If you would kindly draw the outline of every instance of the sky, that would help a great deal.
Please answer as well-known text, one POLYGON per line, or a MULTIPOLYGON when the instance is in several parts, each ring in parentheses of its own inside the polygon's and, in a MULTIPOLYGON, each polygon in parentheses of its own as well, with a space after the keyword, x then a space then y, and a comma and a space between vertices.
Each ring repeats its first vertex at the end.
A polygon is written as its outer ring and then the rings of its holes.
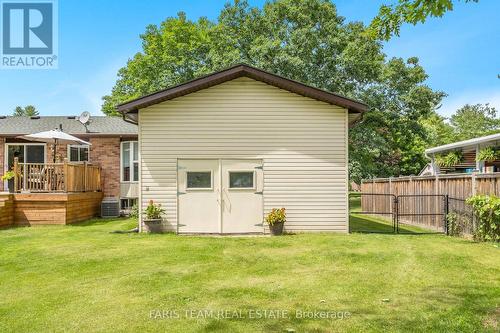
MULTIPOLYGON (((87 110, 93 115, 101 115, 102 96, 109 94, 117 78, 117 71, 126 64, 127 60, 141 50, 140 35, 148 24, 157 24, 183 10, 192 21, 201 16, 216 19, 226 0, 192 0, 188 1, 142 0, 58 0, 59 66, 54 70, 11 70, 0 69, 0 114, 9 115, 17 105, 35 105, 42 115, 77 115, 87 110)), ((467 3, 456 1, 455 10, 440 18, 429 19, 424 25, 404 25, 399 36, 384 44, 384 51, 388 57, 407 57, 417 56, 429 76, 426 84, 436 90, 444 91, 448 95, 437 112, 447 117, 464 104, 489 103, 500 111, 500 80, 497 76, 500 72, 500 1, 496 0, 482 0, 478 3, 467 3)), ((361 21, 367 24, 376 15, 381 4, 394 2, 396 0, 334 0, 339 13, 349 21, 361 21)), ((265 0, 250 1, 251 5, 261 7, 265 0)))

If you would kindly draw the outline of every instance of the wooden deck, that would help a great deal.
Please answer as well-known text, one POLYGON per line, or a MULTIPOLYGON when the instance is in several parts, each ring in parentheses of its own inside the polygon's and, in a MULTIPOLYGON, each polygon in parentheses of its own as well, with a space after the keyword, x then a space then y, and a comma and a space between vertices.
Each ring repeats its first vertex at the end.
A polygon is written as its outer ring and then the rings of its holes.
POLYGON ((0 193, 0 226, 21 225, 26 226, 48 224, 69 224, 85 220, 99 215, 101 202, 103 197, 101 179, 101 167, 85 163, 70 163, 66 161, 62 163, 19 163, 16 157, 12 170, 15 174, 11 193, 0 193))
POLYGON ((84 193, 47 193, 25 194, 18 193, 10 194, 0 194, 0 226, 18 225, 23 226, 56 224, 60 225, 69 224, 86 220, 100 215, 100 206, 103 196, 103 192, 86 192, 84 193))
POLYGON ((14 192, 19 193, 61 193, 101 191, 102 187, 101 180, 101 167, 87 163, 71 163, 66 160, 62 163, 19 163, 17 158, 15 158, 12 170, 14 173, 14 192))

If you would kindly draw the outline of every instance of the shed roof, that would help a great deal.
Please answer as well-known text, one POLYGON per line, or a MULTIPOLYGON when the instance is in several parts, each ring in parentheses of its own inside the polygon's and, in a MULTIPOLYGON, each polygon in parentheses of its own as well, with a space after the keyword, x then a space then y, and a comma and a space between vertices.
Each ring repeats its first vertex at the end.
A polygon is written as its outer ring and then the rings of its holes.
POLYGON ((493 143, 500 140, 500 133, 490 135, 457 142, 444 145, 427 149, 425 152, 427 154, 431 154, 461 148, 465 148, 478 145, 485 144, 493 143))
POLYGON ((353 113, 362 113, 368 110, 368 106, 361 102, 324 90, 282 77, 248 65, 241 64, 187 82, 176 86, 165 89, 119 105, 116 107, 121 114, 134 113, 139 109, 198 91, 204 89, 241 77, 248 77, 268 84, 300 95, 346 108, 353 113))
POLYGON ((4 116, 0 118, 0 136, 14 136, 30 134, 38 132, 45 131, 57 128, 61 125, 64 132, 74 135, 98 136, 115 135, 125 135, 136 136, 138 132, 137 125, 125 122, 121 117, 92 116, 88 125, 88 131, 82 123, 78 121, 78 117, 72 116, 44 116, 36 117, 4 116))

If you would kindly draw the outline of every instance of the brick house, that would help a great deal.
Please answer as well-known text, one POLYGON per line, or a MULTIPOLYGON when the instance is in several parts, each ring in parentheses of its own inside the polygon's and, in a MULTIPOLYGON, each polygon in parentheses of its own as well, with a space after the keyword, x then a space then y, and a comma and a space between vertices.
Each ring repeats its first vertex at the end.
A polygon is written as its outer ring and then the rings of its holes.
MULTIPOLYGON (((16 155, 21 162, 36 163, 52 162, 54 154, 52 146, 42 143, 32 142, 18 138, 20 136, 62 127, 63 131, 91 143, 91 146, 66 145, 57 145, 56 158, 59 162, 66 158, 71 162, 87 162, 101 166, 102 170, 102 186, 105 197, 120 198, 120 206, 122 210, 127 210, 136 202, 138 195, 138 137, 136 125, 126 122, 118 117, 94 116, 87 125, 83 125, 76 116, 52 116, 30 117, 0 116, 0 175, 11 168, 16 155)), ((7 191, 12 184, 0 181, 0 191, 7 191)))

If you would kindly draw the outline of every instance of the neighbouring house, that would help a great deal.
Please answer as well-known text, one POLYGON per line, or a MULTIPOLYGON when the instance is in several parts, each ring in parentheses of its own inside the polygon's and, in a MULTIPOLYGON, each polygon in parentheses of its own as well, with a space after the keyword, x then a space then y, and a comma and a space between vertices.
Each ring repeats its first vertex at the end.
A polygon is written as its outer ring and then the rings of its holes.
POLYGON ((491 173, 500 171, 500 133, 490 135, 453 143, 431 148, 425 150, 425 154, 431 161, 420 173, 421 176, 431 175, 469 173, 477 172, 478 173, 491 173))
MULTIPOLYGON (((120 199, 120 207, 122 211, 128 211, 138 198, 138 151, 137 126, 126 122, 119 117, 92 116, 87 124, 81 123, 76 116, 40 116, 32 117, 0 116, 0 157, 3 162, 0 166, 1 174, 13 167, 14 157, 18 157, 19 163, 52 163, 54 153, 51 144, 32 142, 17 138, 23 135, 49 130, 61 127, 63 131, 91 143, 91 146, 69 145, 57 145, 56 158, 60 162, 66 158, 69 163, 76 164, 85 162, 101 167, 101 189, 104 196, 120 199)), ((0 190, 7 191, 13 187, 13 180, 0 183, 0 190)))
MULTIPOLYGON (((120 105, 117 110, 127 119, 139 123, 140 164, 139 168, 140 204, 143 209, 151 199, 165 208, 164 230, 182 233, 262 233, 267 231, 262 219, 273 208, 285 207, 287 212, 286 230, 294 232, 316 232, 325 231, 348 232, 348 128, 368 109, 365 104, 245 65, 236 66, 120 105)), ((142 230, 144 221, 139 224, 142 230)))

